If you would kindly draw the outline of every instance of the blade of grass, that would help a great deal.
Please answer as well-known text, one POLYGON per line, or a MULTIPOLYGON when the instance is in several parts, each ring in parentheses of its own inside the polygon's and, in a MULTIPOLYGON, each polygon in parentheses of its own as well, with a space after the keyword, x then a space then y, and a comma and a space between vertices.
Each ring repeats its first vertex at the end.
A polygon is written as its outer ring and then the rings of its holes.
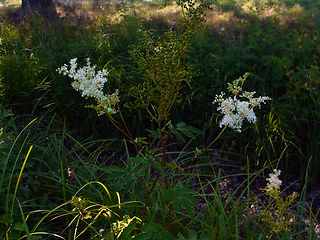
MULTIPOLYGON (((51 236, 65 240, 65 238, 57 234, 45 232, 34 232, 36 233, 31 233, 30 236, 39 235, 47 235, 51 236)), ((21 240, 27 237, 25 236, 22 237, 17 240, 21 240)))
POLYGON ((19 198, 16 198, 17 202, 18 203, 22 218, 23 224, 26 234, 28 240, 32 240, 30 234, 26 221, 23 211, 22 207, 18 199, 19 198))
POLYGON ((14 202, 15 197, 16 199, 17 190, 21 179, 22 173, 23 171, 28 158, 33 147, 33 146, 34 145, 30 146, 29 150, 26 156, 20 171, 17 182, 15 187, 13 199, 12 203, 11 212, 10 218, 12 218, 13 214, 14 202))
POLYGON ((109 191, 104 184, 98 181, 93 181, 91 182, 90 182, 82 186, 74 195, 75 196, 84 188, 89 185, 96 183, 102 186, 103 188, 106 192, 110 200, 112 200, 111 196, 109 191))
MULTIPOLYGON (((9 181, 7 185, 6 203, 5 212, 5 219, 7 216, 9 205, 9 194, 11 186, 11 181, 12 183, 14 173, 16 168, 16 166, 20 157, 22 150, 25 144, 28 137, 28 135, 24 140, 16 157, 15 163, 14 164, 12 168, 11 175, 10 173, 9 181)), ((13 198, 12 205, 14 204, 14 196, 13 198)))
POLYGON ((36 234, 35 231, 44 220, 51 214, 57 210, 70 203, 70 201, 69 201, 67 202, 66 202, 56 207, 43 216, 35 225, 32 229, 31 232, 32 232, 31 235, 34 234, 36 234))
POLYGON ((22 134, 33 122, 37 120, 37 118, 36 118, 32 120, 28 125, 23 128, 23 129, 19 134, 13 143, 8 153, 4 166, 2 170, 2 173, 0 183, 0 191, 3 183, 3 182, 7 166, 10 157, 14 147, 16 143, 22 134))
MULTIPOLYGON (((26 126, 23 129, 18 135, 12 145, 10 149, 6 159, 4 165, 2 172, 0 183, 0 192, 2 192, 2 186, 4 179, 5 174, 7 166, 8 163, 12 152, 15 145, 22 134, 37 118, 35 118, 26 126)), ((11 182, 13 178, 13 174, 19 157, 21 153, 23 147, 26 141, 26 139, 25 139, 16 159, 14 166, 12 170, 8 185, 6 200, 5 215, 5 219, 7 219, 8 214, 9 202, 9 194, 11 182)), ((12 209, 13 209, 14 204, 14 200, 16 195, 17 186, 18 186, 23 169, 27 159, 30 152, 29 152, 24 161, 23 166, 20 172, 15 191, 12 202, 12 209)), ((11 213, 10 218, 12 218, 13 211, 11 210, 11 213)), ((6 221, 6 229, 8 226, 8 222, 6 221)))

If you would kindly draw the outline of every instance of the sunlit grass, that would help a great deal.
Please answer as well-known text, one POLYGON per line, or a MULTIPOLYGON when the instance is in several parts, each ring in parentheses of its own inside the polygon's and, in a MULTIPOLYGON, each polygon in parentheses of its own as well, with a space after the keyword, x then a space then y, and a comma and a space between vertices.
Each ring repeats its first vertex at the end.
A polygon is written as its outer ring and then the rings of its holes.
MULTIPOLYGON (((180 7, 174 2, 123 2, 125 3, 100 1, 101 2, 92 1, 72 2, 59 2, 56 7, 60 17, 68 19, 79 19, 89 21, 94 21, 98 19, 102 19, 110 24, 118 23, 121 19, 121 16, 125 14, 129 15, 134 14, 138 17, 147 21, 159 21, 164 22, 171 26, 176 24, 182 13, 180 7)), ((242 23, 248 15, 253 14, 262 20, 269 17, 279 19, 279 23, 285 25, 297 24, 305 19, 309 15, 314 14, 313 9, 307 9, 302 5, 301 1, 287 1, 277 0, 265 1, 243 0, 217 0, 211 10, 207 10, 206 25, 214 29, 219 30, 227 27, 232 29, 240 25, 237 23, 242 23)), ((6 13, 8 7, 17 8, 21 6, 21 0, 6 0, 0 4, 0 16, 6 13)))
MULTIPOLYGON (((219 0, 213 5, 211 9, 206 12, 206 24, 209 28, 217 30, 238 28, 250 15, 254 15, 258 18, 262 20, 266 18, 274 18, 278 19, 281 25, 290 25, 299 23, 311 15, 312 9, 307 9, 298 3, 287 4, 279 0, 267 1, 255 1, 251 0, 237 1, 233 1, 219 0)), ((98 5, 93 2, 73 2, 59 3, 57 9, 61 17, 69 18, 82 19, 90 21, 98 19, 102 20, 110 24, 118 23, 123 15, 135 15, 139 18, 148 21, 155 21, 164 22, 171 26, 175 25, 182 13, 181 9, 174 1, 169 3, 157 2, 127 2, 123 3, 115 2, 102 2, 98 5)))
POLYGON ((21 2, 23 1, 20 0, 5 0, 0 2, 0 7, 2 6, 15 7, 19 7, 21 6, 21 2))

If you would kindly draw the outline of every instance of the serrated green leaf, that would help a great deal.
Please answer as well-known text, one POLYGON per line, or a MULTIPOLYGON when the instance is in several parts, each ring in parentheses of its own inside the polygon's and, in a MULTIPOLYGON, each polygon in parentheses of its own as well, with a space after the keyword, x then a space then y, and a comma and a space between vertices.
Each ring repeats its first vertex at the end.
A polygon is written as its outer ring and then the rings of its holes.
POLYGON ((185 129, 180 129, 181 133, 185 135, 190 138, 194 139, 195 137, 195 135, 191 132, 185 129))
POLYGON ((111 232, 104 232, 102 236, 104 238, 102 239, 109 240, 114 240, 114 234, 111 232))
POLYGON ((0 119, 7 118, 5 117, 13 116, 13 114, 5 110, 1 110, 0 108, 0 119))
POLYGON ((138 163, 148 166, 152 165, 151 164, 147 159, 139 157, 130 157, 128 161, 132 161, 132 162, 136 163, 140 164, 138 163))
POLYGON ((144 225, 142 229, 144 231, 150 234, 158 233, 162 231, 165 231, 164 228, 161 224, 155 223, 148 223, 144 225))
POLYGON ((136 175, 137 177, 141 177, 145 175, 145 172, 143 171, 138 171, 136 175))
POLYGON ((150 168, 145 168, 145 172, 144 170, 145 174, 145 182, 148 183, 150 179, 150 168))
POLYGON ((135 183, 136 183, 135 178, 128 178, 130 179, 125 179, 127 180, 125 186, 125 188, 124 189, 129 192, 130 191, 131 191, 135 183))
POLYGON ((130 170, 130 174, 133 175, 137 173, 135 172, 139 172, 141 169, 141 165, 135 164, 134 165, 130 170))
POLYGON ((201 134, 202 132, 202 131, 194 127, 185 125, 185 126, 182 127, 182 129, 184 129, 194 133, 201 134))
POLYGON ((172 202, 173 208, 175 212, 179 212, 181 208, 182 200, 182 198, 180 197, 176 197, 178 196, 172 198, 172 202))
POLYGON ((156 165, 155 163, 155 168, 163 175, 165 175, 164 167, 159 163, 157 163, 156 165))
POLYGON ((184 126, 185 126, 187 125, 183 122, 179 122, 178 124, 177 122, 177 127, 178 129, 184 126))
POLYGON ((199 240, 212 240, 212 239, 209 235, 205 234, 206 235, 202 235, 199 240))
POLYGON ((175 187, 174 192, 179 195, 184 195, 195 194, 196 192, 195 190, 187 188, 176 188, 175 187))
POLYGON ((200 134, 203 132, 198 129, 194 127, 186 125, 184 122, 179 122, 177 125, 177 129, 181 130, 179 131, 184 131, 184 130, 195 133, 200 134))
POLYGON ((192 220, 194 217, 194 212, 192 206, 192 205, 189 201, 185 200, 183 200, 182 205, 186 210, 187 214, 191 217, 192 220))
POLYGON ((136 138, 135 141, 136 143, 145 145, 148 144, 146 141, 147 138, 145 137, 138 137, 140 138, 136 138))
POLYGON ((174 131, 173 133, 178 140, 184 143, 186 143, 186 142, 182 135, 179 131, 174 131))
POLYGON ((150 236, 151 237, 149 234, 145 233, 141 233, 137 235, 136 235, 134 239, 137 240, 150 240, 150 236))
POLYGON ((158 138, 160 138, 160 133, 158 128, 157 131, 148 129, 146 129, 150 134, 148 136, 155 139, 158 138))
POLYGON ((174 170, 179 167, 178 166, 175 162, 171 163, 166 163, 166 168, 167 166, 170 170, 174 170))
POLYGON ((158 237, 157 235, 155 239, 158 240, 175 240, 175 239, 171 234, 171 233, 164 231, 165 232, 161 232, 158 237))
POLYGON ((156 202, 154 203, 153 203, 152 207, 153 213, 157 213, 158 212, 160 208, 158 203, 156 202))
POLYGON ((114 172, 116 173, 112 173, 106 177, 108 178, 106 179, 111 180, 121 179, 125 176, 125 172, 114 172))
POLYGON ((13 226, 12 224, 12 229, 20 231, 22 231, 24 224, 23 226, 23 222, 14 222, 13 226))
POLYGON ((197 234, 194 230, 190 230, 189 233, 189 239, 192 240, 197 240, 197 234))
POLYGON ((193 196, 190 195, 185 198, 195 206, 198 204, 198 199, 193 196))
POLYGON ((124 171, 124 169, 116 166, 109 166, 102 169, 102 170, 108 173, 109 172, 120 172, 124 171))
POLYGON ((179 232, 178 234, 179 240, 185 240, 185 237, 179 232))
POLYGON ((163 202, 167 202, 167 201, 172 199, 173 196, 172 189, 165 189, 162 191, 162 195, 161 199, 163 202))

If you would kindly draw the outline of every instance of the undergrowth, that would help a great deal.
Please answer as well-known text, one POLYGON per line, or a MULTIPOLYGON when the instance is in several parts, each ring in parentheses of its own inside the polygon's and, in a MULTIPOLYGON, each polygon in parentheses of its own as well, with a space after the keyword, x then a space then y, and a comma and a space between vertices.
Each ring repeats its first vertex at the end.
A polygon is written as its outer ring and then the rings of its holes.
POLYGON ((320 42, 318 5, 316 1, 306 0, 237 1, 231 0, 219 0, 207 5, 183 1, 174 2, 94 3, 59 3, 56 8, 61 14, 60 23, 53 24, 37 17, 28 22, 17 22, 16 8, 1 7, 0 40, 0 130, 1 201, 0 214, 0 239, 143 239, 319 239, 319 195, 306 202, 308 190, 318 184, 320 166, 319 159, 319 62, 320 42), (248 91, 271 97, 271 101, 256 113, 257 121, 254 125, 244 124, 240 134, 228 128, 219 128, 219 121, 225 112, 217 113, 212 103, 217 95, 228 88, 228 83, 247 73, 244 86, 248 91), (82 67, 88 57, 97 70, 107 69, 107 82, 102 90, 103 94, 111 94, 118 88, 121 100, 114 104, 116 115, 98 116, 92 108, 99 110, 91 97, 86 101, 71 87, 72 79, 58 73, 56 69, 75 58, 82 67), (281 175, 277 175, 286 184, 271 193, 264 188, 276 175, 267 176, 276 169, 282 169, 281 175), (297 188, 286 180, 296 179, 301 185, 297 188))

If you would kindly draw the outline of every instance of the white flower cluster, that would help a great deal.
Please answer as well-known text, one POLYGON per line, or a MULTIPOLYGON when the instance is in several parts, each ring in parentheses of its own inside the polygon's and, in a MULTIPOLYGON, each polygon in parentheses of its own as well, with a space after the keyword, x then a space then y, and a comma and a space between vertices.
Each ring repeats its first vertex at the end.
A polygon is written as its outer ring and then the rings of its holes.
POLYGON ((103 115, 104 113, 111 114, 116 113, 115 106, 119 101, 118 91, 117 90, 112 94, 104 94, 103 91, 104 84, 108 81, 107 78, 108 72, 104 69, 100 71, 95 72, 96 66, 91 66, 90 59, 87 59, 87 65, 81 68, 77 69, 77 58, 75 58, 70 60, 70 68, 65 64, 61 67, 56 70, 61 74, 66 75, 71 78, 75 80, 71 85, 77 91, 81 92, 82 97, 92 97, 97 101, 97 106, 88 106, 95 109, 96 109, 99 115, 103 115))
MULTIPOLYGON (((233 98, 229 97, 224 99, 225 93, 222 92, 220 95, 216 95, 215 99, 213 103, 219 105, 217 109, 224 116, 220 122, 220 127, 226 126, 226 125, 235 130, 241 133, 242 124, 244 119, 246 119, 251 123, 255 123, 257 119, 255 114, 253 108, 258 106, 260 108, 262 103, 264 103, 268 100, 272 99, 266 96, 255 98, 253 97, 256 92, 243 92, 241 95, 242 87, 238 85, 240 81, 238 79, 233 82, 232 86, 231 83, 228 88, 230 92, 234 94, 233 98), (238 98, 246 99, 242 101, 238 98)), ((245 79, 241 79, 243 84, 245 79)))
POLYGON ((280 186, 282 183, 282 181, 278 178, 281 172, 281 170, 274 169, 274 173, 269 174, 269 178, 267 178, 268 183, 267 184, 265 191, 269 193, 273 190, 280 190, 280 186))

